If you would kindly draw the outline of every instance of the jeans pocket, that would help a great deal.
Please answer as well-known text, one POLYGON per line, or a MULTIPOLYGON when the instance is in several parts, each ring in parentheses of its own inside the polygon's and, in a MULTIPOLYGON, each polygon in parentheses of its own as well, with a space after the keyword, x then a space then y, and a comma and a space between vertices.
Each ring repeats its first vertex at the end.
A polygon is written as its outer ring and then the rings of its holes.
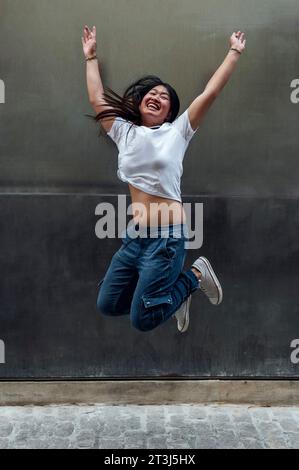
POLYGON ((151 308, 151 307, 163 304, 172 304, 173 302, 171 292, 157 292, 153 293, 145 294, 142 295, 142 299, 144 303, 145 308, 151 308))
POLYGON ((127 247, 133 240, 130 236, 127 235, 129 234, 125 234, 125 235, 121 237, 122 243, 119 249, 119 251, 121 251, 127 247))
POLYGON ((171 260, 174 258, 180 245, 182 241, 182 238, 172 237, 173 236, 166 238, 165 237, 163 246, 164 248, 164 253, 167 258, 171 260))
POLYGON ((151 317, 152 325, 156 326, 161 323, 165 320, 165 306, 173 304, 173 299, 171 293, 164 291, 152 293, 142 295, 142 299, 146 310, 147 309, 153 308, 151 313, 151 317))

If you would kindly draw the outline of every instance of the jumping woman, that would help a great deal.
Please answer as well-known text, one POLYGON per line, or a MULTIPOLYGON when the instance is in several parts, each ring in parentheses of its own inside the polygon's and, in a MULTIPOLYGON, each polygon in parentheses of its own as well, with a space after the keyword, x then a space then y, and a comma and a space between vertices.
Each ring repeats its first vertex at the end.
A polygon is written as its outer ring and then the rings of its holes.
POLYGON ((113 256, 109 267, 100 283, 97 305, 102 314, 111 316, 130 315, 132 325, 140 331, 149 331, 173 317, 177 320, 178 330, 183 333, 188 329, 191 294, 200 289, 213 305, 219 305, 223 297, 221 285, 209 261, 203 255, 196 259, 189 270, 182 271, 186 255, 185 243, 188 238, 188 229, 180 189, 180 180, 183 172, 182 162, 189 143, 211 105, 229 79, 245 47, 245 34, 239 31, 230 36, 230 48, 223 62, 209 81, 204 90, 178 118, 180 102, 176 91, 158 77, 151 75, 145 76, 134 83, 120 96, 102 84, 97 56, 96 27, 84 26, 82 41, 87 70, 87 86, 90 103, 96 114, 93 118, 116 144, 119 152, 117 174, 120 180, 128 183, 132 201, 133 218, 122 237, 122 246, 113 256))

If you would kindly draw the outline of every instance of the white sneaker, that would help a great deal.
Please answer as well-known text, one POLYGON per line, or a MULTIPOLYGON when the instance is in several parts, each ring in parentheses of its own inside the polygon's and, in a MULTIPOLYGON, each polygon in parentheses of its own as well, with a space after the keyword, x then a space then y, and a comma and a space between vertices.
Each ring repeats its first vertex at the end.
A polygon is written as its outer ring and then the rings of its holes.
POLYGON ((206 258, 202 256, 197 259, 197 260, 191 265, 201 272, 202 275, 200 279, 200 289, 206 294, 210 301, 214 305, 218 305, 222 302, 223 296, 223 292, 219 281, 209 262, 206 258))
POLYGON ((189 322, 189 311, 191 300, 192 295, 190 294, 188 298, 185 300, 177 311, 174 316, 177 320, 177 324, 178 330, 182 333, 183 333, 188 330, 189 322))

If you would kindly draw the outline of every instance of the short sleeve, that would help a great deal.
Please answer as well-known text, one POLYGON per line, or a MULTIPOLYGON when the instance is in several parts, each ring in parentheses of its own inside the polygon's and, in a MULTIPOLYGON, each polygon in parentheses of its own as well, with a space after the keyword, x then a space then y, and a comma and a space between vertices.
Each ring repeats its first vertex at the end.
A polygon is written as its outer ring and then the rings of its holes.
POLYGON ((179 116, 172 124, 179 132, 186 141, 189 142, 197 131, 199 127, 197 127, 195 131, 191 126, 189 118, 188 109, 185 112, 179 116))
POLYGON ((107 132, 107 134, 117 145, 118 146, 122 144, 125 140, 126 135, 128 131, 132 124, 132 122, 126 120, 120 117, 116 117, 109 132, 107 132))

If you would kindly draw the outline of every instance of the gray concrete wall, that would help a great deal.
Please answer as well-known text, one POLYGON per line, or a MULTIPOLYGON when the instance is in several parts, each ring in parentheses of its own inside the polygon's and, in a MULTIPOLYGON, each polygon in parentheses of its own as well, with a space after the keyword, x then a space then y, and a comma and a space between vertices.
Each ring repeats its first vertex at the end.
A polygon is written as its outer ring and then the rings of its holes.
POLYGON ((210 1, 182 0, 88 0, 83 3, 77 0, 1 0, 0 39, 2 45, 0 77, 6 85, 6 105, 1 107, 1 165, 0 182, 3 192, 9 189, 16 191, 23 186, 35 190, 54 186, 67 191, 70 187, 117 192, 125 191, 125 185, 116 179, 116 151, 113 143, 107 140, 97 141, 95 129, 83 113, 93 112, 88 103, 85 81, 85 67, 81 44, 82 27, 85 23, 98 26, 98 52, 101 62, 104 83, 120 93, 134 80, 147 73, 157 74, 176 88, 181 100, 181 112, 200 93, 228 51, 230 34, 237 29, 245 30, 247 37, 247 48, 232 78, 209 112, 186 156, 182 189, 185 194, 219 194, 223 196, 285 195, 298 197, 298 105, 291 102, 291 82, 298 77, 298 58, 299 50, 298 31, 299 17, 297 0, 274 0, 243 2, 239 0, 210 1))
POLYGON ((174 0, 88 0, 83 3, 78 0, 0 0, 0 42, 2 46, 0 61, 1 94, 5 94, 0 105, 0 263, 0 338, 3 351, 0 358, 0 376, 4 379, 23 378, 222 377, 297 378, 299 368, 294 340, 298 337, 298 178, 299 174, 298 151, 298 87, 299 12, 296 0, 262 2, 174 0), (120 240, 100 240, 95 237, 95 207, 100 202, 116 202, 118 194, 129 194, 127 186, 117 179, 117 149, 109 138, 98 139, 98 128, 83 115, 93 112, 88 102, 81 40, 84 23, 97 26, 103 83, 120 93, 136 78, 152 72, 173 85, 181 97, 181 113, 202 90, 227 53, 231 33, 238 29, 246 32, 247 46, 234 74, 214 104, 191 143, 184 160, 182 191, 184 202, 204 203, 204 243, 201 251, 188 251, 186 268, 199 253, 211 258, 224 287, 224 301, 217 311, 199 296, 192 301, 191 331, 183 337, 178 334, 172 322, 145 336, 133 330, 127 318, 113 320, 101 317, 95 308, 98 282, 104 275, 113 254, 120 245, 120 240))

